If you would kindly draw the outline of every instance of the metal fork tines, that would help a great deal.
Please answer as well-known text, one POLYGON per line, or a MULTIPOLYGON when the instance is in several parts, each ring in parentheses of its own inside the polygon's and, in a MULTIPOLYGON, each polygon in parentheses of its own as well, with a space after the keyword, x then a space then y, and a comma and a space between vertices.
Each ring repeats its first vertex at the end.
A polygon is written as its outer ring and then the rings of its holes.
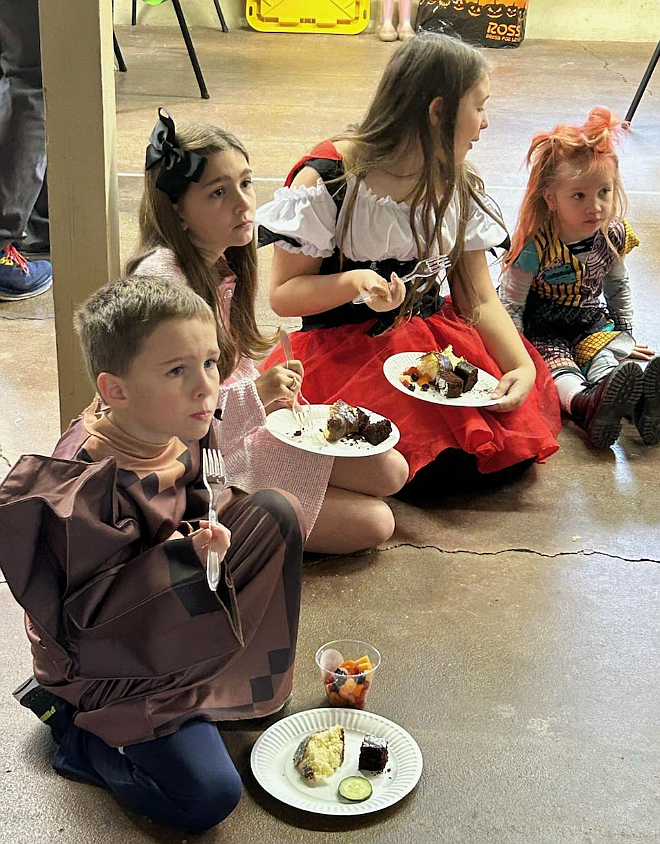
MULTIPOLYGON (((216 449, 204 448, 202 455, 202 476, 203 482, 209 494, 209 511, 208 518, 210 528, 217 524, 217 515, 216 510, 219 497, 227 486, 225 467, 221 453, 216 449)), ((207 582, 210 589, 215 592, 219 583, 220 571, 220 566, 217 552, 211 550, 210 545, 207 554, 207 582)))

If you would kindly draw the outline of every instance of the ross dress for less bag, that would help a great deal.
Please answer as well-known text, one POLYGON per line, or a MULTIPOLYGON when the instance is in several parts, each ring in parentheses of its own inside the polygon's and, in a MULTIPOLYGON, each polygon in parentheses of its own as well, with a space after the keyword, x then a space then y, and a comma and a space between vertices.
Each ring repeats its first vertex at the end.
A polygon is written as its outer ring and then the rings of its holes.
POLYGON ((417 28, 422 31, 428 31, 457 36, 473 45, 498 48, 517 48, 524 39, 526 17, 529 0, 510 0, 506 3, 495 3, 484 0, 420 0, 417 19, 417 28))

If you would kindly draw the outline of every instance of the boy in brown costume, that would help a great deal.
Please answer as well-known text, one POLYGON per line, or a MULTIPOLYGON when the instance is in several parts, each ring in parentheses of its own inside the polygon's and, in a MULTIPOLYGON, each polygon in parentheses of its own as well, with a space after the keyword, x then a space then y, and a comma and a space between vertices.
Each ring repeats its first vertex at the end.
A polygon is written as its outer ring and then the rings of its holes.
POLYGON ((49 724, 60 743, 52 765, 58 772, 105 787, 135 811, 160 822, 194 832, 207 829, 224 819, 238 803, 242 785, 214 721, 264 716, 280 708, 290 695, 298 624, 303 535, 298 500, 285 493, 267 489, 250 496, 226 490, 219 506, 219 526, 208 528, 208 498, 200 479, 200 445, 213 447, 217 391, 226 365, 211 308, 190 289, 161 279, 124 280, 101 288, 77 312, 76 321, 86 363, 100 396, 65 432, 51 457, 23 455, 0 486, 0 563, 14 597, 24 607, 36 674, 15 695, 49 724), (209 547, 221 557, 221 582, 214 593, 207 586, 205 564, 209 547))

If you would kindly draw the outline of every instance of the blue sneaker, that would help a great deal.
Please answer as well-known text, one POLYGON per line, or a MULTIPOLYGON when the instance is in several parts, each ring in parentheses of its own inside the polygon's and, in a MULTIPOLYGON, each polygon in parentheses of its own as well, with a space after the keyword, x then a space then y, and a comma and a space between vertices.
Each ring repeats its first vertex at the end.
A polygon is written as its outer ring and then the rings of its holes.
POLYGON ((0 300, 12 301, 26 299, 40 294, 48 290, 52 284, 52 268, 49 261, 35 261, 28 263, 13 245, 8 245, 4 250, 0 251, 0 300))

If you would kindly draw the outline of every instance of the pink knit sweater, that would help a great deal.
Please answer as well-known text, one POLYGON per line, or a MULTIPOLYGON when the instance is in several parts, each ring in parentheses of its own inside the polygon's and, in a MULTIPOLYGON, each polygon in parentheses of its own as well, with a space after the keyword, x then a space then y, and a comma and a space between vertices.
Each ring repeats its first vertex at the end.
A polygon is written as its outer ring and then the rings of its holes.
MULTIPOLYGON (((254 383, 259 374, 252 359, 243 356, 231 376, 221 385, 218 404, 222 411, 222 422, 219 426, 219 446, 223 456, 230 483, 250 493, 266 488, 276 487, 294 494, 302 504, 308 534, 312 529, 324 498, 334 458, 323 455, 319 455, 300 450, 276 439, 264 428, 266 415, 254 383)), ((135 274, 160 276, 185 284, 186 280, 171 250, 161 247, 142 261, 135 274)), ((224 325, 228 326, 233 292, 236 282, 235 276, 229 275, 220 282, 218 289, 218 315, 224 325)))

